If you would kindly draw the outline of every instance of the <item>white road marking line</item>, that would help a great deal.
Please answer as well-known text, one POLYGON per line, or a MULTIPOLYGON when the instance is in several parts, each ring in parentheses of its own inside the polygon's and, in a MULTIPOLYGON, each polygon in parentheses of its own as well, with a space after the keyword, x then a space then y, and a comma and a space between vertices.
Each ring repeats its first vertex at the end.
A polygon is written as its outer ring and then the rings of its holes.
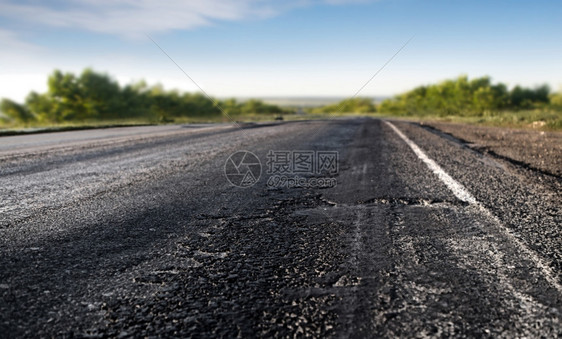
POLYGON ((412 141, 407 137, 397 128, 391 123, 386 121, 385 121, 398 135, 414 152, 432 171, 432 172, 438 176, 453 193, 457 198, 465 202, 472 204, 476 204, 477 202, 475 198, 459 183, 455 180, 442 169, 436 162, 431 159, 412 141))
POLYGON ((397 133, 397 134, 430 169, 453 193, 459 199, 477 207, 479 211, 492 219, 502 233, 508 238, 515 243, 515 245, 527 255, 543 273, 545 279, 562 295, 562 288, 551 268, 543 262, 541 258, 525 244, 520 240, 490 211, 475 199, 465 187, 454 179, 448 174, 433 160, 426 155, 420 148, 389 121, 383 121, 397 133))

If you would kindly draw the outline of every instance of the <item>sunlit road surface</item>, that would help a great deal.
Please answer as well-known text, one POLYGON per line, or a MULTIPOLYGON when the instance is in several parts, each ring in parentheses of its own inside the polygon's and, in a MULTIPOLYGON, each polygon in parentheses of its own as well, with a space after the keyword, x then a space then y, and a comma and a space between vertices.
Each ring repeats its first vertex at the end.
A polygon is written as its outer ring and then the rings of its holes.
POLYGON ((142 127, 0 137, 0 337, 301 337, 422 337, 426 336, 515 337, 558 337, 562 335, 562 223, 560 182, 469 149, 461 143, 415 124, 367 119, 344 119, 235 126, 219 125, 142 127), (271 151, 338 152, 337 171, 328 175, 337 181, 337 187, 272 187, 270 180, 271 151), (258 182, 243 189, 226 180, 227 159, 238 151, 251 151, 262 163, 258 182))
POLYGON ((127 127, 73 131, 54 133, 43 133, 2 137, 0 144, 0 155, 7 154, 12 154, 16 151, 37 151, 39 148, 48 150, 58 146, 71 146, 84 145, 89 146, 94 143, 99 142, 110 141, 114 142, 122 140, 136 140, 149 137, 155 137, 161 135, 167 135, 185 132, 185 129, 206 129, 224 127, 228 127, 228 125, 214 124, 197 124, 195 125, 173 125, 151 126, 127 127))

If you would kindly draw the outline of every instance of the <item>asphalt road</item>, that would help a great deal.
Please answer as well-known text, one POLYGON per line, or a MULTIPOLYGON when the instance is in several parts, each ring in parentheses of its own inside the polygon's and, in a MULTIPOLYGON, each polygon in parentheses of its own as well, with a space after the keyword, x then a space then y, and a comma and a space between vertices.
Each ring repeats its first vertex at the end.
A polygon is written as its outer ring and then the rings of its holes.
MULTIPOLYGON (((241 126, 213 125, 199 127, 171 126, 69 132, 0 138, 0 337, 429 337, 560 337, 562 333, 562 182, 560 177, 538 172, 475 150, 450 137, 416 124, 368 119, 340 119, 241 126), (337 153, 337 173, 313 173, 290 168, 292 174, 306 179, 335 178, 336 187, 272 187, 270 166, 281 163, 282 156, 273 160, 267 154, 289 152, 337 153), (249 188, 235 187, 224 174, 229 156, 241 150, 253 152, 262 164, 259 180, 249 188)), ((239 167, 242 172, 252 168, 252 164, 239 167)))

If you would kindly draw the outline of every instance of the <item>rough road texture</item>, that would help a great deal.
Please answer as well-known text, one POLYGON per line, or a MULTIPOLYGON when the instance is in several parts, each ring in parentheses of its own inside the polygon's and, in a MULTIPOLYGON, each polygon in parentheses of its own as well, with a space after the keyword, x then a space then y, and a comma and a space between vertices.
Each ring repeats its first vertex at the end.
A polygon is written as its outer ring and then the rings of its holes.
POLYGON ((381 337, 467 336, 490 337, 556 337, 562 335, 562 215, 560 178, 473 150, 457 140, 411 123, 393 123, 478 200, 478 205, 461 202, 388 125, 380 120, 356 119, 247 126, 241 129, 221 126, 199 129, 153 127, 134 134, 79 137, 79 133, 41 142, 41 135, 0 138, 0 337, 381 337), (222 172, 229 155, 238 150, 254 151, 265 166, 268 150, 327 150, 340 152, 338 186, 330 189, 267 188, 265 172, 257 184, 247 189, 233 187, 222 172))
POLYGON ((501 158, 519 165, 537 170, 547 174, 552 174, 558 177, 562 177, 562 132, 539 131, 524 129, 513 129, 494 127, 471 125, 448 123, 433 122, 429 123, 423 123, 422 125, 444 132, 458 139, 463 142, 469 147, 497 158, 501 158))

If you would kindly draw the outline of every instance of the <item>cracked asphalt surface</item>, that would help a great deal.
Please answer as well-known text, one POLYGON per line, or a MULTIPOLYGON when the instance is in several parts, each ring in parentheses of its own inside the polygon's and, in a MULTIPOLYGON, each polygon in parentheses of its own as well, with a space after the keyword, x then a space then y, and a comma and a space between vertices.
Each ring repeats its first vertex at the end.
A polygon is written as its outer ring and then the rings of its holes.
POLYGON ((360 118, 247 125, 237 128, 225 125, 189 126, 164 126, 0 137, 0 337, 65 337, 69 338, 138 337, 556 337, 562 336, 562 247, 561 178, 468 147, 462 141, 413 123, 393 122, 396 127, 475 197, 479 204, 461 202, 390 127, 382 120, 360 118), (255 153, 265 167, 268 150, 339 151, 337 186, 332 188, 268 188, 266 174, 251 188, 237 188, 228 182, 222 170, 229 155, 242 149, 255 153))

